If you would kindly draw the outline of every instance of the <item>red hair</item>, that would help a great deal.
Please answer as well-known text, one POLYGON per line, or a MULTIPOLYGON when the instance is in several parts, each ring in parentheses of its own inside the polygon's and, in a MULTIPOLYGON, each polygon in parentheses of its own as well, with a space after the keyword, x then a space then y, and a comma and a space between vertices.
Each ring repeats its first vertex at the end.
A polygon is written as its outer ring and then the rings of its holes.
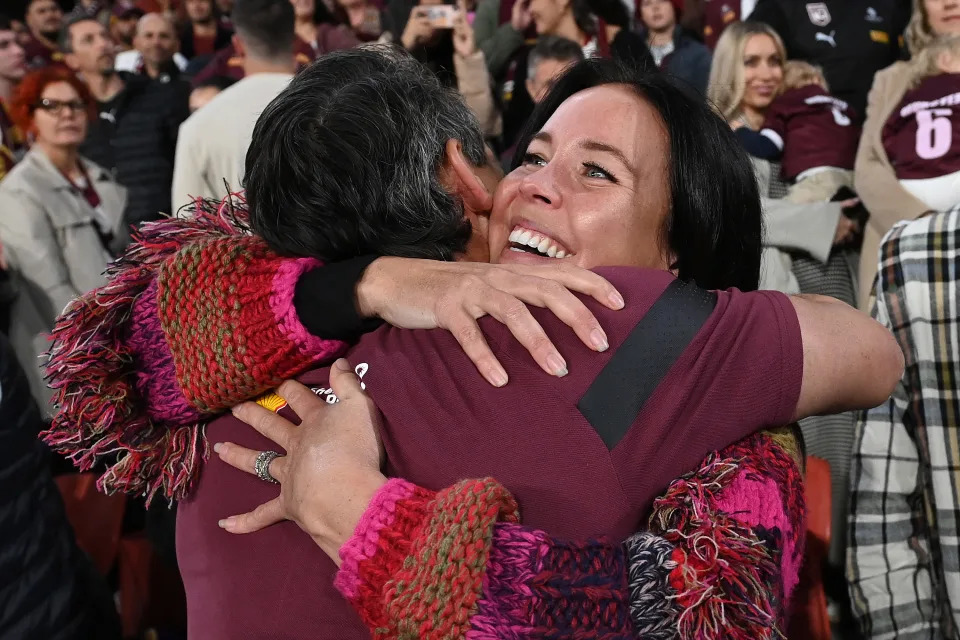
POLYGON ((88 119, 92 120, 95 115, 95 102, 92 95, 87 87, 72 71, 60 66, 50 66, 28 73, 16 86, 10 105, 9 114, 15 125, 25 132, 32 129, 34 112, 41 99, 43 93, 48 85, 63 82, 69 84, 78 94, 81 100, 87 105, 88 119))

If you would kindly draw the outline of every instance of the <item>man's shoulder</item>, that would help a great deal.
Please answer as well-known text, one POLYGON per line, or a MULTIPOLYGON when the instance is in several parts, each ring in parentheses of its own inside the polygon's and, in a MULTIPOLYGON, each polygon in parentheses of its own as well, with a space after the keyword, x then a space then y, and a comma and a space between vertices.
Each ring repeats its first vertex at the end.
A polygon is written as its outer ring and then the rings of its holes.
POLYGON ((905 249, 911 250, 926 249, 940 251, 960 248, 956 233, 960 230, 960 204, 949 210, 929 215, 913 220, 905 220, 898 223, 887 233, 882 242, 884 248, 898 243, 901 252, 905 249))

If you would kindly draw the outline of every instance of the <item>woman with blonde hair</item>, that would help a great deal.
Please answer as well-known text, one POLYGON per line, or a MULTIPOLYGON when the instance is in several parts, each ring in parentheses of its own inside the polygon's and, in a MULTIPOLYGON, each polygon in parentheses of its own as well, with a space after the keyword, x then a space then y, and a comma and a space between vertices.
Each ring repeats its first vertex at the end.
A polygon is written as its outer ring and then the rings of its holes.
MULTIPOLYGON (((883 145, 882 134, 884 125, 909 88, 914 75, 911 63, 900 61, 877 73, 869 95, 864 128, 855 168, 855 187, 871 215, 865 228, 860 267, 860 291, 859 302, 862 310, 869 311, 878 262, 878 251, 880 240, 898 221, 918 218, 931 211, 929 206, 906 190, 900 183, 883 145)), ((960 33, 960 3, 956 0, 914 0, 913 13, 905 34, 906 44, 912 56, 917 56, 938 36, 960 33)))
MULTIPOLYGON (((780 164, 752 158, 762 198, 765 228, 763 261, 761 269, 761 288, 831 296, 854 306, 857 257, 853 244, 858 230, 856 222, 842 214, 843 208, 857 205, 857 200, 799 204, 783 200, 789 191, 780 176, 780 164)), ((745 126, 759 132, 771 104, 783 89, 786 54, 782 40, 774 30, 765 24, 747 21, 730 25, 719 39, 714 55, 707 97, 735 130, 745 126)), ((800 422, 808 453, 826 459, 831 465, 834 532, 832 536, 831 561, 838 566, 843 563, 850 452, 853 441, 854 421, 851 414, 809 418, 800 422)))

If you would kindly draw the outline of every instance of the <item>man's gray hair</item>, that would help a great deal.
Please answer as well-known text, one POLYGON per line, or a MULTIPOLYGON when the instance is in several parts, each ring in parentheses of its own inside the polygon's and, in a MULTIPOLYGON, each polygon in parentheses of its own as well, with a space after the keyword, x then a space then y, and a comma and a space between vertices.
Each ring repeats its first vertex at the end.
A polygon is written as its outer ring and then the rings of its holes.
POLYGON ((266 108, 257 122, 246 160, 245 189, 253 228, 281 253, 335 260, 370 254, 449 259, 464 249, 470 232, 460 200, 451 195, 438 174, 443 165, 448 140, 460 141, 465 157, 477 167, 486 165, 484 141, 478 122, 457 93, 442 86, 436 76, 417 61, 393 47, 377 45, 336 52, 323 56, 295 77, 289 86, 266 108))
POLYGON ((532 79, 536 73, 537 66, 544 60, 553 60, 564 62, 576 63, 584 59, 583 51, 580 45, 564 37, 552 35, 546 35, 539 37, 528 57, 527 77, 532 79))

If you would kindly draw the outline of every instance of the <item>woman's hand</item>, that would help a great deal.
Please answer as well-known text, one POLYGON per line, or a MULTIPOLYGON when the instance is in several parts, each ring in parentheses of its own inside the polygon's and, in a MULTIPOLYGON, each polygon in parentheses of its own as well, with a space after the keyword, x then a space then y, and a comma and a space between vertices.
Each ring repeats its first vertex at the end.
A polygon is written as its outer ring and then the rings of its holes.
MULTIPOLYGON (((859 224, 855 221, 845 215, 841 214, 838 223, 834 239, 833 246, 842 246, 852 241, 861 231, 859 224)), ((860 202, 860 198, 853 198, 839 202, 842 211, 844 210, 858 206, 860 202)))
MULTIPOLYGON (((296 381, 286 381, 276 391, 302 420, 299 427, 275 413, 252 402, 243 403, 233 409, 234 415, 274 442, 287 453, 269 463, 268 471, 280 484, 280 496, 249 512, 220 520, 219 525, 230 533, 250 533, 284 520, 293 520, 339 565, 338 550, 350 537, 373 496, 387 480, 379 471, 383 455, 379 437, 379 411, 361 387, 347 360, 338 359, 330 369, 330 386, 339 401, 331 405, 318 397, 309 389, 296 381)), ((217 443, 213 448, 224 462, 254 475, 258 452, 230 443, 217 443)))
POLYGON ((585 345, 600 352, 608 348, 607 337, 594 315, 571 291, 589 295, 612 310, 624 308, 623 298, 611 284, 599 275, 559 260, 553 265, 494 265, 482 263, 448 262, 401 258, 379 258, 368 267, 357 286, 357 301, 361 315, 381 318, 392 325, 409 329, 445 328, 451 332, 485 379, 495 386, 503 386, 508 380, 506 372, 491 351, 476 321, 480 317, 489 314, 504 324, 547 373, 563 377, 567 372, 566 362, 525 304, 548 309, 575 331, 585 345))
POLYGON ((408 20, 401 37, 401 42, 405 49, 409 51, 413 50, 416 46, 430 38, 433 33, 433 27, 424 7, 417 6, 412 9, 408 20))
POLYGON ((458 1, 458 14, 454 21, 453 34, 454 52, 464 58, 472 56, 477 50, 474 31, 467 19, 467 15, 466 2, 463 0, 458 1))

